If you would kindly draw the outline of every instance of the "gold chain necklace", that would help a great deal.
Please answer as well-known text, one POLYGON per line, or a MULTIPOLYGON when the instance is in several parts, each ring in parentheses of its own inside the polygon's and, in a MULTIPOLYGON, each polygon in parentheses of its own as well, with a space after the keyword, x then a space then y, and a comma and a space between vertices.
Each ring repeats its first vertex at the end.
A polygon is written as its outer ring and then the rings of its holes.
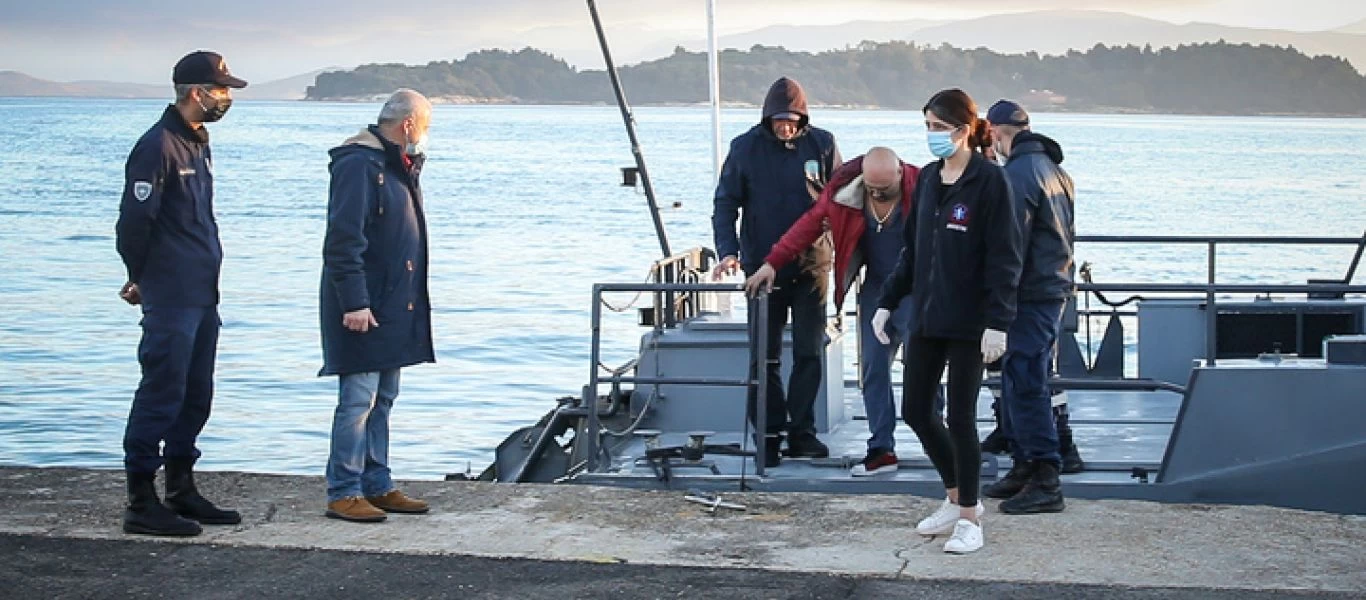
POLYGON ((876 202, 870 204, 870 208, 871 210, 877 225, 876 230, 877 233, 881 233, 883 229, 883 225, 889 220, 896 208, 896 203, 893 202, 884 216, 880 217, 878 216, 876 208, 876 202))

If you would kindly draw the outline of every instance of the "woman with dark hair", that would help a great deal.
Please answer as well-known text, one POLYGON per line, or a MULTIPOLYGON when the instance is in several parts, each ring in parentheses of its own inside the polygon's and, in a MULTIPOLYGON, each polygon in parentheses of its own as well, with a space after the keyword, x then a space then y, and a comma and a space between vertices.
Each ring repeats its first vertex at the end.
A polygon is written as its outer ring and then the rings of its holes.
POLYGON ((929 148, 939 160, 926 166, 920 174, 914 207, 904 227, 904 247, 894 274, 887 280, 872 327, 881 340, 892 310, 909 294, 917 319, 906 343, 902 416, 918 437, 946 487, 947 499, 933 514, 918 523, 916 531, 924 535, 952 534, 943 550, 963 554, 980 549, 984 542, 980 519, 984 510, 978 498, 980 479, 980 449, 976 426, 976 409, 984 363, 996 360, 1006 351, 1006 334, 1015 316, 1016 292, 1022 267, 1023 243, 1010 188, 1003 170, 979 151, 990 144, 986 121, 979 118, 976 103, 962 90, 950 89, 935 94, 923 108, 929 148), (935 410, 934 399, 946 362, 948 366, 947 428, 935 410))

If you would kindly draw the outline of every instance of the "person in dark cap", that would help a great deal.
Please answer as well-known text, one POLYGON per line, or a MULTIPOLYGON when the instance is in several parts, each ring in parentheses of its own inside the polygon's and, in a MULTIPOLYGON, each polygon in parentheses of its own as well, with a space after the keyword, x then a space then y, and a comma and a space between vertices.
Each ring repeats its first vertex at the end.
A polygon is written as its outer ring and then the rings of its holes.
MULTIPOLYGON (((810 125, 805 92, 796 81, 783 77, 772 84, 765 99, 760 123, 732 141, 715 192, 712 220, 717 256, 722 258, 714 273, 716 277, 742 269, 747 277, 758 271, 778 240, 811 207, 823 183, 841 162, 833 134, 810 125), (737 238, 736 219, 741 221, 737 238)), ((766 467, 778 466, 783 432, 787 433, 788 457, 824 458, 830 451, 816 436, 814 406, 822 379, 821 356, 825 327, 825 299, 832 253, 829 244, 819 244, 798 261, 777 271, 772 284, 777 288, 769 297, 768 345, 766 426, 764 434, 766 467), (793 366, 785 394, 780 372, 783 335, 791 312, 793 366)), ((748 398, 747 415, 753 420, 757 410, 753 387, 748 398)), ((751 364, 751 372, 758 372, 759 366, 751 364)))
POLYGON ((193 480, 193 467, 200 455, 195 443, 210 414, 217 341, 221 322, 217 311, 222 248, 213 209, 213 162, 205 123, 219 121, 232 105, 231 89, 246 87, 246 82, 231 75, 221 54, 201 50, 187 55, 175 65, 172 76, 176 100, 134 146, 126 162, 125 179, 116 230, 117 248, 129 277, 118 294, 125 302, 142 307, 142 337, 137 351, 142 375, 133 399, 124 437, 128 500, 122 527, 126 533, 190 537, 201 532, 201 524, 238 524, 241 519, 237 512, 218 508, 199 493, 193 480), (165 464, 165 504, 158 496, 155 484, 156 471, 165 464))
POLYGON ((982 489, 985 496, 1006 499, 999 507, 1006 515, 1063 511, 1064 501, 1059 479, 1062 463, 1059 438, 1051 405, 1049 380, 1065 302, 1075 293, 1073 250, 1075 235, 1073 216, 1075 189, 1072 179, 1060 166, 1064 154, 1056 141, 1031 131, 1028 113, 1014 101, 1000 100, 987 113, 994 146, 1015 193, 1018 218, 1025 237, 1024 264, 1018 290, 1017 313, 1008 333, 1008 350, 1001 360, 1002 394, 999 404, 1000 429, 1013 453, 1013 467, 1002 479, 982 489))

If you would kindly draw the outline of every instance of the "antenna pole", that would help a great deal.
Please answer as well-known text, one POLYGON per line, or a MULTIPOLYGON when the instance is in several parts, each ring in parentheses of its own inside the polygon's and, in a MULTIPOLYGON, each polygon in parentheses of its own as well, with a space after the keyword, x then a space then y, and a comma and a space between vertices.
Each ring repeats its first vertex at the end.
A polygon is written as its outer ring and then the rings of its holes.
POLYGON ((606 70, 610 78, 628 135, 637 167, 648 203, 663 257, 667 258, 672 255, 654 191, 637 136, 633 114, 627 103, 617 70, 614 64, 597 9, 595 0, 587 0, 588 5, 604 57, 606 70))

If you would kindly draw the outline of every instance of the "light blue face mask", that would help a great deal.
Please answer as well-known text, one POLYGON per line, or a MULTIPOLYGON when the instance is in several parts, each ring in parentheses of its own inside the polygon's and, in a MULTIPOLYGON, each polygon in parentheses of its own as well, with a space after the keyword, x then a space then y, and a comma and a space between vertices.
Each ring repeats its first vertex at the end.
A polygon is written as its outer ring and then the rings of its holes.
POLYGON ((928 145, 931 152, 934 156, 942 159, 946 159, 954 155, 958 150, 958 144, 952 140, 952 131, 943 132, 935 131, 927 131, 927 137, 928 145))

